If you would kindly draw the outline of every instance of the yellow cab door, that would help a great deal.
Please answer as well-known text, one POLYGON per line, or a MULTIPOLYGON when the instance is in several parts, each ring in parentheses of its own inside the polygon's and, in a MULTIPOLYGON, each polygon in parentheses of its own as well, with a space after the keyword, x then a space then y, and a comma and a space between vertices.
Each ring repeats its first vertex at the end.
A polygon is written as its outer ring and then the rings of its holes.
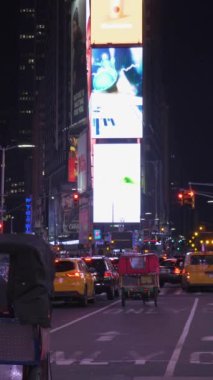
POLYGON ((190 256, 190 260, 189 261, 187 266, 186 264, 186 271, 188 279, 188 282, 192 285, 213 285, 213 252, 209 252, 201 253, 203 252, 199 253, 195 253, 190 256))

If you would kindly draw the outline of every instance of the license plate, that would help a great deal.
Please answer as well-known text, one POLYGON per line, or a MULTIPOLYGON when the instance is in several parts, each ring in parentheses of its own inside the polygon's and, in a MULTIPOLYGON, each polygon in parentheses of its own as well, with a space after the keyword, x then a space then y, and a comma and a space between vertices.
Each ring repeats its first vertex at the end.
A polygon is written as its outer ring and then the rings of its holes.
POLYGON ((170 270, 165 268, 163 268, 159 270, 161 271, 159 272, 164 273, 170 273, 170 270))
POLYGON ((209 279, 210 278, 213 278, 213 274, 208 274, 209 279))

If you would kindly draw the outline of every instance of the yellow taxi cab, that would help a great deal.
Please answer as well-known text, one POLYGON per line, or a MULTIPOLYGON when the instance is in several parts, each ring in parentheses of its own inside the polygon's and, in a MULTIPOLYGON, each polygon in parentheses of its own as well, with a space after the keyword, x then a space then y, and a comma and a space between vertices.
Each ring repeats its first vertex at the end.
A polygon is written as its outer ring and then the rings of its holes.
POLYGON ((208 251, 204 252, 200 251, 201 252, 189 252, 186 254, 182 276, 182 289, 189 290, 194 287, 213 287, 213 251, 208 251))
POLYGON ((94 302, 95 298, 94 277, 83 260, 80 258, 66 257, 64 258, 57 258, 55 261, 55 270, 54 289, 54 293, 53 300, 57 300, 61 299, 65 301, 79 301, 82 306, 86 306, 89 301, 94 302))

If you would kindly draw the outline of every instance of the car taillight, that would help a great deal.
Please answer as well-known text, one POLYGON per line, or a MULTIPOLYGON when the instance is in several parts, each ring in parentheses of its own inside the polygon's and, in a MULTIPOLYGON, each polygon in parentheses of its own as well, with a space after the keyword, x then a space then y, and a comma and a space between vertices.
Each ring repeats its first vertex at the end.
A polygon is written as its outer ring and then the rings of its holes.
POLYGON ((91 262, 93 260, 90 258, 84 258, 82 259, 86 262, 91 262))
POLYGON ((181 272, 181 270, 180 269, 176 267, 174 270, 175 275, 176 274, 180 274, 181 272))
POLYGON ((79 272, 75 272, 73 273, 67 273, 64 275, 70 278, 75 277, 81 277, 81 274, 79 272))
POLYGON ((109 271, 105 271, 104 276, 104 278, 111 278, 112 277, 112 273, 109 271))

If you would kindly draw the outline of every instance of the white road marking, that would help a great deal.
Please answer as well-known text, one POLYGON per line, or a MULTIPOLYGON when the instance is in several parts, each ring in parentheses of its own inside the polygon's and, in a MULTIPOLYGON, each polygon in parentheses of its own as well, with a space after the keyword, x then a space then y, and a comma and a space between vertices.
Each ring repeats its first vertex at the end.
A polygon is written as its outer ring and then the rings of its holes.
POLYGON ((65 359, 65 353, 62 351, 57 351, 51 354, 51 358, 50 359, 51 363, 55 362, 58 365, 70 365, 76 362, 76 359, 74 358, 69 358, 65 359))
POLYGON ((110 363, 106 361, 100 362, 102 361, 98 362, 96 361, 95 363, 94 359, 88 358, 85 359, 81 360, 82 361, 78 364, 83 365, 107 365, 110 363))
POLYGON ((86 358, 81 360, 79 364, 82 365, 107 365, 108 363, 108 361, 95 361, 96 358, 100 355, 101 351, 97 351, 95 352, 90 356, 92 357, 86 358))
POLYGON ((123 310, 121 307, 120 309, 116 309, 108 310, 104 311, 104 314, 110 314, 115 315, 120 314, 124 311, 123 310))
POLYGON ((200 340, 205 341, 213 341, 213 336, 207 336, 205 337, 204 337, 200 340))
POLYGON ((151 353, 147 355, 141 357, 138 353, 134 351, 130 351, 129 353, 134 359, 134 364, 137 365, 145 365, 147 361, 151 361, 149 360, 164 353, 164 351, 154 352, 156 353, 151 353))
POLYGON ((165 373, 165 377, 173 376, 176 365, 179 358, 185 341, 189 332, 190 326, 194 317, 195 313, 198 303, 199 299, 197 297, 195 300, 189 316, 183 330, 181 335, 174 350, 170 360, 167 366, 165 373))
POLYGON ((96 310, 96 311, 89 313, 67 323, 55 328, 50 330, 50 333, 54 333, 70 326, 77 323, 94 315, 100 313, 116 304, 118 304, 120 301, 121 300, 114 302, 111 304, 96 310))
POLYGON ((113 340, 116 336, 121 335, 116 331, 111 331, 107 332, 101 333, 100 337, 96 339, 96 341, 100 341, 104 342, 113 340))
POLYGON ((131 314, 131 313, 135 314, 139 314, 143 312, 144 312, 144 308, 134 309, 135 308, 131 308, 123 310, 125 311, 125 314, 131 314))
POLYGON ((179 295, 183 293, 183 289, 180 288, 178 289, 174 292, 174 295, 179 295))
POLYGON ((183 312, 187 310, 187 308, 182 308, 178 309, 172 308, 166 308, 166 311, 170 313, 177 314, 181 312, 183 312))
POLYGON ((199 364, 212 365, 213 363, 213 352, 193 352, 190 357, 190 363, 193 364, 199 364), (205 355, 205 357, 209 356, 210 360, 211 361, 201 360, 201 356, 204 355, 205 355))

